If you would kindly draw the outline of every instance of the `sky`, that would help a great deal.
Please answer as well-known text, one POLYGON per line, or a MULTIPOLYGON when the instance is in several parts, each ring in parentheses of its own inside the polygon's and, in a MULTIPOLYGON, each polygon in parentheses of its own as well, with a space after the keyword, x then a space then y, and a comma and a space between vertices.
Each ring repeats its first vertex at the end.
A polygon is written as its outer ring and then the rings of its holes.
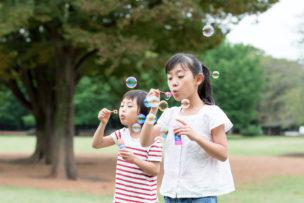
MULTIPOLYGON (((242 19, 239 24, 233 26, 227 37, 229 42, 234 43, 239 43, 248 44, 258 48, 264 50, 266 54, 270 55, 276 58, 285 58, 293 60, 298 60, 301 56, 304 57, 304 53, 301 53, 298 41, 302 38, 299 32, 301 21, 304 29, 304 0, 281 0, 265 12, 257 16, 248 16, 242 19)), ((303 47, 301 52, 304 52, 303 47)))

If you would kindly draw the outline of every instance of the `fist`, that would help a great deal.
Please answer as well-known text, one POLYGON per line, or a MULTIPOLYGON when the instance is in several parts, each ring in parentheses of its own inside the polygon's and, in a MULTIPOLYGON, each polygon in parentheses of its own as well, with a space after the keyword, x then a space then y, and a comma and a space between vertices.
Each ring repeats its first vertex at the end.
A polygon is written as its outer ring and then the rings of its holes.
POLYGON ((103 109, 99 111, 98 115, 98 119, 99 119, 101 123, 106 124, 108 121, 110 117, 111 113, 111 111, 105 108, 103 108, 103 109))

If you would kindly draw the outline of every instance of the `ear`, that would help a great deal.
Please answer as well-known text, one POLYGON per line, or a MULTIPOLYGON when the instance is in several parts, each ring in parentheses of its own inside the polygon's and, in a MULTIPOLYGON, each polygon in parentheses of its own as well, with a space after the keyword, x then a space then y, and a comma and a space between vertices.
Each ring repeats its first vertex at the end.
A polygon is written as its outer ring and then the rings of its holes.
POLYGON ((202 73, 198 73, 200 74, 196 75, 196 84, 199 85, 203 83, 205 78, 203 74, 202 73))

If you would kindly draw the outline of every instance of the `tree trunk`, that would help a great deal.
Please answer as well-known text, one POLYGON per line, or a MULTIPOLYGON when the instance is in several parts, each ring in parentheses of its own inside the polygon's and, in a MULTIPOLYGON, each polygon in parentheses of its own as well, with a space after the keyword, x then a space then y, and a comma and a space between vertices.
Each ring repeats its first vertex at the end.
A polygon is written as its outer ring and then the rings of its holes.
POLYGON ((73 121, 74 115, 74 111, 73 98, 75 87, 75 75, 74 70, 70 63, 68 58, 66 58, 65 68, 59 69, 57 71, 57 76, 58 82, 55 89, 55 101, 54 124, 54 135, 51 146, 52 148, 52 165, 51 176, 55 178, 72 179, 76 179, 76 167, 74 158, 73 145, 74 125, 73 121))
POLYGON ((34 153, 31 156, 29 160, 32 163, 36 163, 41 162, 47 164, 51 164, 51 158, 52 156, 51 147, 53 131, 54 128, 52 122, 53 124, 53 119, 52 114, 45 114, 45 116, 36 118, 36 144, 34 153))

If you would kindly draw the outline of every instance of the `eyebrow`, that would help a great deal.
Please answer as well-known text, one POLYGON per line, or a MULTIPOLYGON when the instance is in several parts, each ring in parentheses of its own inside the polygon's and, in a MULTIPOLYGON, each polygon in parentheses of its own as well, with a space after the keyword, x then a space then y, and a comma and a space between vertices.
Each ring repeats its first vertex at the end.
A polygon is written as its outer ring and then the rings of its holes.
MULTIPOLYGON (((181 73, 182 72, 186 70, 180 70, 182 69, 175 71, 177 72, 173 74, 175 74, 181 73)), ((172 75, 173 73, 170 73, 170 72, 166 75, 172 75)))

